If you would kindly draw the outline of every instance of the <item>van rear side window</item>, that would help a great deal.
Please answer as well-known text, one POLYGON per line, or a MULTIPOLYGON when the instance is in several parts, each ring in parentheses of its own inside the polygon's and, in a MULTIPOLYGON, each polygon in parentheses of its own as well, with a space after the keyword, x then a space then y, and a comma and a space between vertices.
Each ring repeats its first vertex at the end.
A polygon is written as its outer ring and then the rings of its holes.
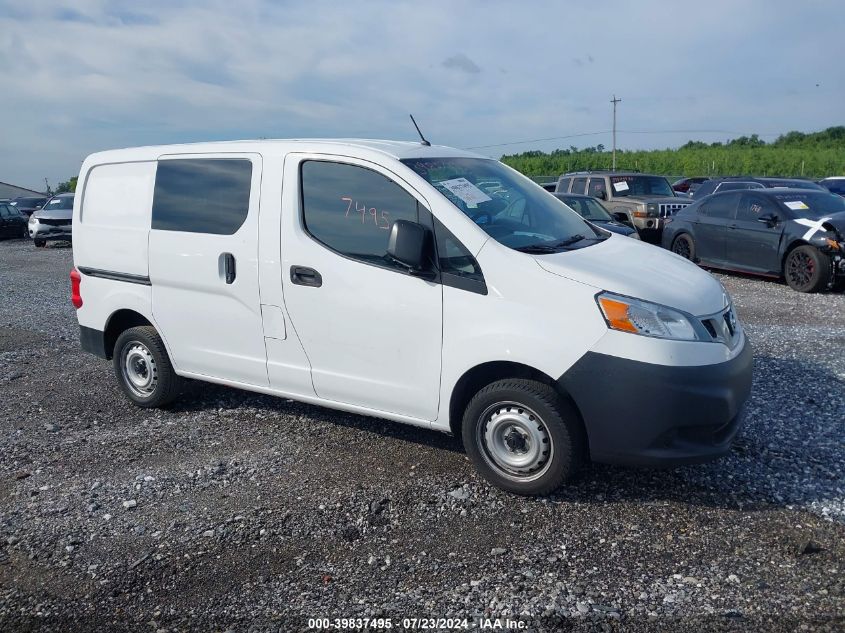
POLYGON ((225 235, 234 235, 247 218, 249 206, 252 163, 246 159, 184 159, 162 160, 158 162, 154 192, 152 214, 152 229, 225 235))

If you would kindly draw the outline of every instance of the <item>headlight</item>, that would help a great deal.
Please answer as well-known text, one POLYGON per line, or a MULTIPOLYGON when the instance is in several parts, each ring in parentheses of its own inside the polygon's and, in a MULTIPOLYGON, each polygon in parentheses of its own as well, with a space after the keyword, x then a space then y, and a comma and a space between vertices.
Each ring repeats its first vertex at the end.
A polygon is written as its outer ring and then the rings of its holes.
POLYGON ((609 293, 600 293, 596 299, 609 328, 630 333, 666 339, 692 341, 705 339, 699 336, 690 319, 679 311, 657 304, 609 293))
POLYGON ((28 224, 32 225, 38 223, 38 219, 36 217, 32 216, 30 216, 28 222, 28 224))
POLYGON ((649 217, 656 217, 658 214, 658 207, 656 203, 649 203, 647 206, 647 213, 649 217))

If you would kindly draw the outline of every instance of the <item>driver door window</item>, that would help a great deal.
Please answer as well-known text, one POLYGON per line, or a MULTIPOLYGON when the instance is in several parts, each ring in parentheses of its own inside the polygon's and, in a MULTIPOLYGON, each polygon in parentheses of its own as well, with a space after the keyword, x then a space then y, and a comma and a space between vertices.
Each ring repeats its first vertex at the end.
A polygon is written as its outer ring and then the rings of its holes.
POLYGON ((387 249, 391 227, 397 219, 420 222, 420 206, 416 199, 387 177, 373 170, 349 164, 310 160, 303 163, 301 169, 303 222, 308 233, 321 244, 344 256, 374 265, 405 271, 406 269, 387 256, 387 249))

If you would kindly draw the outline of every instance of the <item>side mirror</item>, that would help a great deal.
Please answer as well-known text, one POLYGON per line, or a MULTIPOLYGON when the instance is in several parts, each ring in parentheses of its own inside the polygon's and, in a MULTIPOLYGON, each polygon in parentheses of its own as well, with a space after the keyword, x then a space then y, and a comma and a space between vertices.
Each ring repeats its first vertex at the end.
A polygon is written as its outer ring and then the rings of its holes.
POLYGON ((614 219, 622 223, 628 224, 629 223, 629 219, 626 213, 622 212, 613 212, 612 215, 614 219))
POLYGON ((779 218, 776 214, 772 213, 768 213, 762 215, 757 218, 757 221, 765 224, 770 227, 776 226, 779 222, 779 218))
POLYGON ((392 226, 388 244, 387 253, 391 258, 409 269, 410 274, 426 277, 432 273, 427 270, 427 250, 429 242, 428 230, 418 223, 405 220, 396 220, 392 226))
POLYGON ((605 191, 601 190, 595 194, 596 199, 597 198, 603 200, 607 200, 607 194, 605 191))

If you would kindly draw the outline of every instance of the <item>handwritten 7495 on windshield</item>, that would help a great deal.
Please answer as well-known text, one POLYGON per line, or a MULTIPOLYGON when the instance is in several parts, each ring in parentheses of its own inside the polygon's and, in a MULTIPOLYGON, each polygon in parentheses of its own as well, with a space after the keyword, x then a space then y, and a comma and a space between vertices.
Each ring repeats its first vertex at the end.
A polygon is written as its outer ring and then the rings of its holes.
POLYGON ((389 212, 385 210, 380 211, 374 207, 367 208, 367 205, 359 201, 352 200, 353 198, 344 196, 339 198, 347 203, 345 217, 355 219, 360 215, 361 223, 364 224, 372 223, 375 227, 385 230, 390 230, 389 212))

